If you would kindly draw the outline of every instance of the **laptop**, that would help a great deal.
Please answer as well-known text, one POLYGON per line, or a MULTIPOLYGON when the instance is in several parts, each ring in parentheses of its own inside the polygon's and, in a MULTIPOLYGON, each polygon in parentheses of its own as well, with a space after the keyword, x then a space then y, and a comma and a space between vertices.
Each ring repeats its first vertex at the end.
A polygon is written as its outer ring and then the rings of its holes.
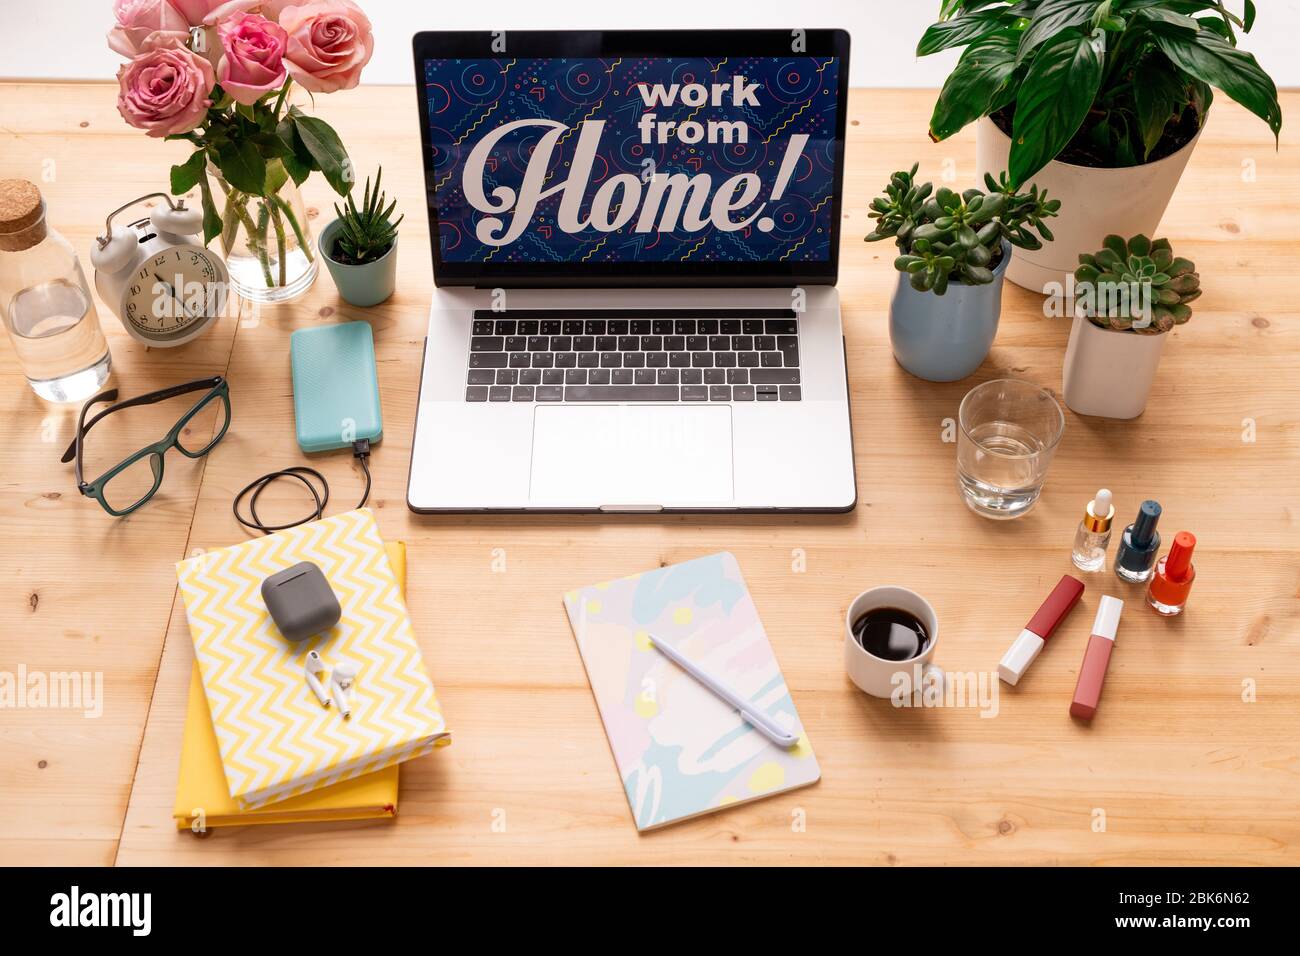
POLYGON ((845 512, 855 507, 856 493, 844 345, 837 290, 849 37, 839 30, 639 31, 423 32, 413 38, 434 280, 408 486, 408 505, 413 512, 845 512))

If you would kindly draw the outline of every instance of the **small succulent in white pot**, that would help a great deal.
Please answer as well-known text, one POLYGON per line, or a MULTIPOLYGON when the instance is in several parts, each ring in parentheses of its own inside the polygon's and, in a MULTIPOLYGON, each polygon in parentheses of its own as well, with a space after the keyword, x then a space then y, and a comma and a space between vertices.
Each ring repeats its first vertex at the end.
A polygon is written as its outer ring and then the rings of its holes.
POLYGON ((347 196, 344 208, 335 203, 337 218, 326 227, 320 239, 326 262, 341 296, 352 305, 367 307, 380 303, 390 297, 395 288, 396 271, 397 227, 405 216, 392 220, 396 199, 385 206, 386 196, 380 189, 382 170, 380 166, 372 186, 368 177, 360 208, 351 195, 347 196))
POLYGON ((1080 255, 1080 264, 1075 273, 1075 312, 1064 367, 1064 396, 1066 404, 1079 414, 1125 419, 1134 418, 1145 410, 1167 334, 1192 316, 1190 303, 1201 296, 1200 277, 1193 262, 1175 255, 1168 239, 1151 240, 1142 234, 1128 239, 1110 234, 1099 252, 1080 255))

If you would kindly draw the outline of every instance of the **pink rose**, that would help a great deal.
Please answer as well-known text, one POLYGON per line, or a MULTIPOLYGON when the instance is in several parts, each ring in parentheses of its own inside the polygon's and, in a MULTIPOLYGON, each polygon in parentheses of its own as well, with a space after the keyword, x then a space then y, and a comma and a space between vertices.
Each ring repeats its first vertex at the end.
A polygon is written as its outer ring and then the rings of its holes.
POLYGON ((252 105, 262 96, 281 87, 286 79, 286 68, 283 61, 287 40, 286 32, 281 27, 258 14, 238 13, 217 26, 223 52, 218 65, 217 76, 222 88, 241 104, 252 105))
POLYGON ((119 93, 117 108, 126 122, 154 137, 186 132, 201 124, 211 103, 209 94, 215 82, 214 71, 207 61, 193 54, 177 41, 173 40, 145 51, 118 71, 119 93))
POLYGON ((171 4, 184 16, 190 26, 211 25, 236 13, 246 12, 259 5, 259 0, 170 0, 171 4))
POLYGON ((149 49, 162 44, 168 37, 175 37, 183 41, 187 35, 189 25, 179 11, 167 0, 114 0, 113 10, 116 23, 108 35, 108 43, 111 49, 125 57, 132 58, 149 49))
POLYGON ((349 0, 312 0, 303 4, 284 6, 279 10, 279 23, 289 35, 287 58, 291 75, 309 91, 327 93, 355 87, 359 81, 361 70, 369 61, 373 51, 372 25, 361 9, 349 0))

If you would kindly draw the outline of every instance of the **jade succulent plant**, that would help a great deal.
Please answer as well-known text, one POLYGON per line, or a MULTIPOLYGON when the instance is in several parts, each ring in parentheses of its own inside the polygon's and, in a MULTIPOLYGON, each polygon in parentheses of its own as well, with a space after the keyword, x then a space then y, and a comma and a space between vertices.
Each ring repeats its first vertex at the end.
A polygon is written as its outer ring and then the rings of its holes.
POLYGON ((1201 295, 1200 278, 1192 261, 1175 255, 1167 238, 1152 240, 1141 234, 1126 241, 1119 235, 1109 235, 1103 241, 1103 248, 1096 253, 1079 255, 1080 265, 1075 273, 1076 299, 1089 319, 1100 327, 1143 334, 1160 334, 1188 321, 1193 313, 1189 304, 1201 295))
POLYGON ((1053 235, 1043 220, 1057 215, 1061 201, 1048 199, 1046 191, 1032 185, 1025 193, 1011 187, 1004 172, 1000 181, 986 174, 987 192, 974 188, 958 193, 944 186, 935 191, 932 183, 915 183, 916 165, 909 171, 894 172, 884 194, 874 199, 868 216, 877 222, 867 241, 893 238, 901 252, 894 263, 896 270, 908 274, 910 284, 915 290, 943 295, 951 282, 975 286, 991 283, 1004 254, 1003 243, 1031 250, 1041 248, 1043 240, 1052 241, 1053 235))

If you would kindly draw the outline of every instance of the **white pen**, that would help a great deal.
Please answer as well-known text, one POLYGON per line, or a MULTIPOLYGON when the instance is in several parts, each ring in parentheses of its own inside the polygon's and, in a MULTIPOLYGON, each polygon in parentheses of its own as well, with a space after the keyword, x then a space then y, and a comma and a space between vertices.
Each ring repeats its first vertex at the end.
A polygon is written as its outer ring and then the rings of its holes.
POLYGON ((798 743, 799 738, 784 729, 733 690, 683 656, 676 648, 649 634, 649 641, 662 653, 725 702, 736 709, 747 722, 778 746, 788 748, 798 743))

